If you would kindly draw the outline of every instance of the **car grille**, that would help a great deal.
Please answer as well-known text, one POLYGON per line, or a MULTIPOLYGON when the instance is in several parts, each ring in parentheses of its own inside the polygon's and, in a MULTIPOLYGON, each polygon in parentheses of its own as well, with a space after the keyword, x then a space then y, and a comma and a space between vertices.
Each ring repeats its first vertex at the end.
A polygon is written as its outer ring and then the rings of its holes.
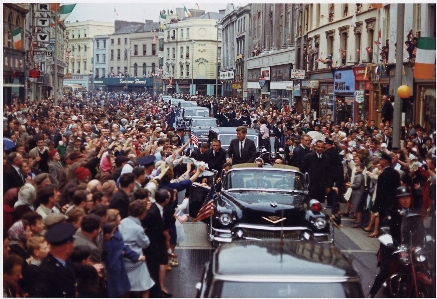
POLYGON ((283 239, 294 240, 300 240, 301 238, 301 232, 299 231, 268 231, 249 229, 244 229, 244 236, 245 238, 266 239, 281 239, 281 236, 283 239))

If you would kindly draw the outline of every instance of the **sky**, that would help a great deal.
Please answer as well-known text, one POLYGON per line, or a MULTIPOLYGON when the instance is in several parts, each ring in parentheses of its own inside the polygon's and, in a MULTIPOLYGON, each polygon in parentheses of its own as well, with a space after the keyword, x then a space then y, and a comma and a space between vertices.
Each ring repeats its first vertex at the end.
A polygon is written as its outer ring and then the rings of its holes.
MULTIPOLYGON (((68 16, 66 20, 71 22, 92 20, 96 21, 113 22, 114 19, 119 20, 142 22, 146 20, 153 20, 154 22, 158 22, 159 12, 165 9, 174 10, 178 7, 182 7, 185 5, 187 9, 196 9, 196 3, 194 2, 177 3, 164 1, 160 1, 159 3, 150 3, 134 1, 128 1, 126 4, 121 1, 108 1, 102 2, 94 0, 87 3, 81 0, 76 2, 77 4, 72 13, 68 16), (115 8, 116 13, 113 12, 115 8)), ((221 9, 226 9, 226 2, 212 1, 198 1, 199 9, 204 10, 207 12, 217 12, 221 9)), ((245 3, 234 3, 234 6, 242 6, 247 4, 245 3)))

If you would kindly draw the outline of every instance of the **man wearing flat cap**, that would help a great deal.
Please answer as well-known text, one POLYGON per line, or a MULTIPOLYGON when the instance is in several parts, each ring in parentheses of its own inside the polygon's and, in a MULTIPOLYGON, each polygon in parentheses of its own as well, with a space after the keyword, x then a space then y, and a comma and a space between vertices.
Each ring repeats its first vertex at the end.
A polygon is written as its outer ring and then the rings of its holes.
POLYGON ((76 288, 76 277, 88 279, 96 278, 103 266, 99 265, 91 266, 75 263, 71 263, 68 259, 73 251, 74 234, 76 230, 71 223, 58 223, 49 228, 44 237, 50 245, 50 250, 48 256, 43 259, 34 276, 28 297, 60 298, 61 297, 77 297, 76 288))

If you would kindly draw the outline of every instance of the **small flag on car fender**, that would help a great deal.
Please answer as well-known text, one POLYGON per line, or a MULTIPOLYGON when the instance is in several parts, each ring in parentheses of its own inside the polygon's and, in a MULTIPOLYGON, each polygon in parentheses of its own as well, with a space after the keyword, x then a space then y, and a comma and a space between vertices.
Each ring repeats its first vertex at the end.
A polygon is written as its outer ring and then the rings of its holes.
POLYGON ((188 215, 185 214, 181 211, 179 211, 176 215, 177 220, 182 224, 188 220, 188 215))

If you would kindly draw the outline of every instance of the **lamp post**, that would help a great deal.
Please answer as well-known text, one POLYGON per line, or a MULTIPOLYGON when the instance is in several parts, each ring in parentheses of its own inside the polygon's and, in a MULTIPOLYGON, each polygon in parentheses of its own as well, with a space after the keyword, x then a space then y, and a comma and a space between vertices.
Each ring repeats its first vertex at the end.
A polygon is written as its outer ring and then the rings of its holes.
POLYGON ((215 26, 217 29, 216 46, 216 74, 215 72, 216 77, 215 92, 215 97, 217 101, 218 85, 218 71, 219 73, 218 66, 218 44, 219 26, 219 20, 218 20, 215 26))
POLYGON ((191 87, 193 95, 194 93, 194 46, 195 42, 196 41, 192 40, 192 53, 193 51, 192 56, 192 72, 191 74, 192 78, 191 87))
POLYGON ((127 64, 126 79, 125 78, 126 82, 125 88, 127 92, 128 86, 128 80, 130 68, 129 62, 130 56, 130 52, 131 48, 125 48, 125 50, 127 58, 127 64))

